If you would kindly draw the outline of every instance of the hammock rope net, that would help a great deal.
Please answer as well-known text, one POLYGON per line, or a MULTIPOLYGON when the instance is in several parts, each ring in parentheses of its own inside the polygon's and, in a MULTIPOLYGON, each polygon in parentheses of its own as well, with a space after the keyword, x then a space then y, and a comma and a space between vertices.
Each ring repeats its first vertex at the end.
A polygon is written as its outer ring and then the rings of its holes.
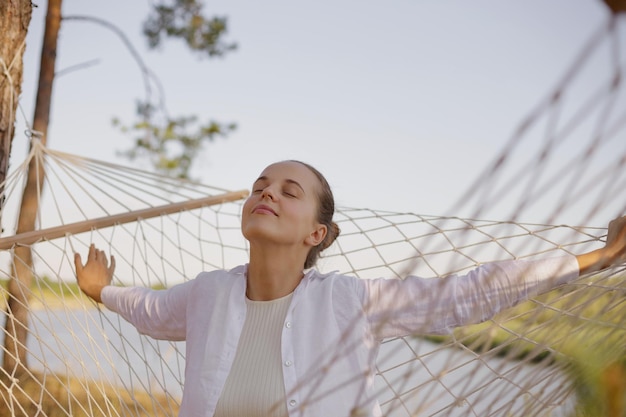
MULTIPOLYGON (((0 416, 133 416, 176 415, 183 387, 184 343, 158 341, 139 335, 126 321, 87 300, 74 286, 73 252, 85 253, 92 242, 117 258, 115 284, 165 288, 194 277, 201 271, 235 266, 247 262, 248 247, 240 232, 240 211, 246 193, 178 180, 143 171, 48 149, 34 138, 27 160, 12 169, 3 185, 2 234, 0 238, 0 280, 11 281, 17 262, 28 266, 33 285, 16 287, 27 303, 28 321, 17 326, 26 329, 26 373, 0 366, 0 416), (38 194, 37 231, 16 234, 22 188, 32 159, 45 169, 44 183, 38 194), (30 248, 32 264, 16 255, 16 248, 30 248)), ((591 38, 553 93, 525 118, 501 153, 453 208, 473 212, 469 218, 401 213, 340 206, 335 219, 343 231, 334 245, 325 252, 317 267, 323 271, 335 270, 367 279, 375 277, 436 276, 465 272, 483 263, 502 259, 527 259, 587 251, 601 246, 605 238, 607 221, 626 211, 626 94, 624 90, 623 21, 614 17, 591 38), (606 69, 604 78, 589 80, 585 68, 599 63, 606 69), (539 207, 545 221, 530 223, 517 220, 539 207), (501 213, 507 221, 488 220, 492 211, 501 213)), ((377 362, 376 389, 385 416, 577 416, 586 402, 624 401, 626 373, 626 286, 624 265, 583 278, 503 312, 485 323, 461 328, 446 337, 406 337, 384 341, 377 362)), ((7 343, 22 344, 3 327, 0 337, 1 354, 12 355, 7 343)), ((2 323, 15 320, 6 302, 10 290, 1 286, 2 323)))
MULTIPOLYGON (((39 237, 32 243, 34 285, 22 290, 30 295, 27 351, 31 382, 40 384, 43 392, 24 403, 23 383, 8 369, 3 370, 2 400, 13 415, 30 415, 34 406, 55 395, 50 386, 68 388, 64 396, 72 396, 71 384, 81 383, 86 399, 66 399, 62 415, 174 415, 182 392, 185 346, 140 336, 126 321, 85 299, 74 286, 73 252, 85 253, 92 241, 117 258, 115 284, 167 287, 194 277, 199 271, 231 267, 247 261, 247 247, 239 228, 243 192, 231 192, 194 183, 185 183, 115 165, 53 151, 34 142, 32 157, 40 158, 47 168, 44 190, 54 190, 54 195, 41 200, 39 237), (122 213, 134 220, 93 229, 94 219, 119 218, 122 213), (190 209, 180 209, 181 201, 225 201, 190 209), (76 231, 54 237, 59 221, 76 231), (132 398, 146 392, 150 401, 132 398), (170 205, 179 210, 167 214, 170 205), (144 214, 154 207, 152 218, 144 214)), ((623 267, 580 280, 501 314, 487 323, 458 329, 450 338, 405 337, 384 342, 378 359, 377 387, 385 415, 533 415, 569 408, 575 391, 567 376, 579 353, 570 349, 580 344, 611 359, 624 354, 625 319, 623 267)), ((374 277, 402 277, 408 272, 423 276, 441 276, 464 272, 486 261, 580 252, 599 245, 605 235, 605 229, 475 220, 340 207, 335 218, 343 233, 320 261, 320 270, 337 270, 367 279, 374 277)), ((21 240, 7 229, 9 237, 0 239, 4 280, 11 276, 11 253, 21 240)))

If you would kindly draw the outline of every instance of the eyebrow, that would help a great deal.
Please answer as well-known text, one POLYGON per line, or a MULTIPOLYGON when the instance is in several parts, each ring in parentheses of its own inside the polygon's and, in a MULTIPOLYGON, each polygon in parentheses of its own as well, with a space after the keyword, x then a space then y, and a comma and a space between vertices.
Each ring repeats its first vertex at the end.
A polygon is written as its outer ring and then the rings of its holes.
MULTIPOLYGON (((285 180, 286 183, 295 185, 302 190, 302 192, 306 194, 305 190, 304 189, 300 183, 292 179, 289 179, 289 178, 285 180)), ((260 181, 267 181, 269 177, 265 176, 260 176, 253 184, 253 185, 260 181)))

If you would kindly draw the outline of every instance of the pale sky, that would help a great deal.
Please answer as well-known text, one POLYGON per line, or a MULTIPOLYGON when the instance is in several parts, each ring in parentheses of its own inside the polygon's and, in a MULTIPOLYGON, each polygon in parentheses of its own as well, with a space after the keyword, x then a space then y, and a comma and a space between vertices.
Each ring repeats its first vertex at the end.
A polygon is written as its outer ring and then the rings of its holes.
MULTIPOLYGON (((202 59, 188 52, 178 41, 167 41, 161 51, 148 52, 139 29, 148 9, 148 2, 64 0, 63 15, 93 15, 116 24, 127 34, 164 86, 167 106, 172 115, 197 114, 202 120, 235 121, 239 128, 228 137, 207 145, 192 174, 208 184, 231 189, 248 188, 266 164, 283 159, 299 159, 317 166, 332 184, 338 205, 435 215, 451 214, 465 216, 474 213, 471 207, 452 207, 504 146, 527 114, 552 91, 585 43, 610 15, 601 0, 477 0, 331 1, 299 2, 276 0, 260 2, 236 0, 207 2, 206 13, 229 16, 229 40, 239 43, 238 50, 221 59, 202 59)), ((138 68, 118 37, 108 30, 91 23, 64 21, 58 49, 58 71, 97 59, 96 64, 66 74, 56 80, 48 146, 55 149, 128 165, 116 152, 130 147, 131 139, 110 126, 113 116, 133 122, 135 100, 144 97, 143 82, 138 68)), ((25 57, 26 70, 21 105, 27 120, 32 120, 45 6, 45 1, 34 9, 25 57)), ((12 155, 18 159, 27 147, 21 115, 12 155)), ((529 211, 527 221, 542 221, 529 211)), ((499 213, 484 212, 495 218, 499 213)))

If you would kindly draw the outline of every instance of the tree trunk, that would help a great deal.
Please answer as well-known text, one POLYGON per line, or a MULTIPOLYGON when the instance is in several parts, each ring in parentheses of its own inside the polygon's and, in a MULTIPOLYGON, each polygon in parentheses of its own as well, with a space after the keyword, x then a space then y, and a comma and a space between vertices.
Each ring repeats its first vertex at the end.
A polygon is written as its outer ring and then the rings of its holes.
MULTIPOLYGON (((0 0, 0 196, 2 194, 8 169, 11 146, 14 135, 15 114, 21 89, 23 69, 23 56, 28 26, 31 19, 32 5, 29 0, 14 1, 10 0, 0 0)), ((0 215, 3 205, 3 201, 0 201, 0 215)))
MULTIPOLYGON (((4 183, 7 175, 12 141, 14 137, 15 116, 19 97, 21 93, 21 88, 23 73, 23 55, 25 48, 25 41, 32 14, 32 3, 28 0, 0 0, 0 196, 0 217, 4 206, 4 183)), ((7 314, 7 326, 9 321, 7 314)))
MULTIPOLYGON (((33 279, 32 268, 32 252, 29 245, 18 246, 14 248, 13 259, 13 277, 9 283, 9 294, 3 365, 5 372, 18 376, 27 371, 27 351, 26 347, 28 332, 28 308, 30 288, 33 279)), ((45 146, 49 121, 51 101, 55 67, 57 43, 61 19, 61 6, 62 0, 49 0, 41 58, 39 80, 33 126, 38 138, 45 146)), ((42 193, 44 174, 43 161, 34 157, 29 164, 28 175, 21 203, 17 230, 17 234, 35 230, 39 207, 39 199, 42 193)))

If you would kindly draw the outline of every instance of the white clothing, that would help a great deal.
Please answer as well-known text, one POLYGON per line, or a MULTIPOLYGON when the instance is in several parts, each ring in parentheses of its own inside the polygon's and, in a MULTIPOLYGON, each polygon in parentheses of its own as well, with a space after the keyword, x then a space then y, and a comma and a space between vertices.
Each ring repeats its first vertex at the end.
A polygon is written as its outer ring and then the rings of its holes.
MULTIPOLYGON (((282 369, 289 417, 319 417, 380 416, 381 412, 373 395, 375 362, 380 342, 386 338, 410 334, 447 333, 454 327, 484 321, 500 311, 530 297, 575 279, 580 274, 575 256, 566 256, 536 261, 507 261, 486 264, 463 276, 452 275, 446 278, 364 279, 332 273, 322 274, 314 270, 307 272, 295 291, 282 329, 281 342, 282 369)), ((103 303, 110 309, 119 313, 142 333, 158 339, 186 340, 185 387, 179 416, 184 417, 212 417, 231 368, 246 315, 246 266, 240 266, 228 271, 221 270, 201 273, 194 279, 165 290, 138 288, 105 287, 101 295, 103 303)))
POLYGON ((285 390, 282 370, 281 345, 282 328, 291 302, 292 294, 275 300, 267 301, 253 301, 246 298, 246 317, 234 361, 217 405, 215 417, 287 417, 288 413, 285 398, 285 390))

